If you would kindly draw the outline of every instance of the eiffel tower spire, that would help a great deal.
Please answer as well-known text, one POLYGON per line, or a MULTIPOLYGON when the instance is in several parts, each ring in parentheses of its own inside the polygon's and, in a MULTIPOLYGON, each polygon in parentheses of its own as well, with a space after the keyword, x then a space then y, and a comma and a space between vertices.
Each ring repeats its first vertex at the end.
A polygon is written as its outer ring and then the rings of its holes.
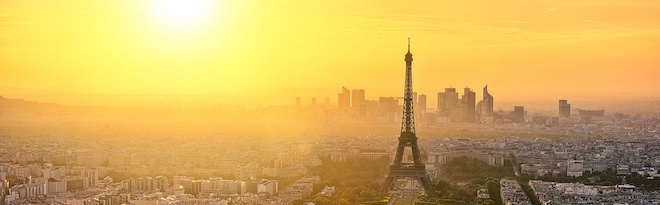
POLYGON ((410 37, 408 40, 408 51, 405 55, 406 69, 405 74, 404 99, 401 133, 399 139, 398 137, 399 142, 393 164, 390 165, 389 173, 385 181, 382 185, 380 191, 382 193, 389 191, 391 185, 396 178, 405 178, 403 177, 413 178, 419 181, 426 191, 427 195, 434 196, 437 194, 427 174, 426 173, 425 166, 422 162, 417 141, 417 137, 415 133, 413 97, 412 80, 412 63, 413 59, 410 50, 410 37), (408 147, 411 149, 413 157, 413 163, 403 163, 403 159, 404 149, 408 147))
POLYGON ((410 53, 410 38, 408 38, 408 53, 410 53))
POLYGON ((410 51, 410 38, 408 38, 408 51, 405 56, 406 68, 405 78, 404 95, 404 100, 402 122, 401 133, 403 137, 404 133, 410 137, 415 137, 414 111, 413 99, 412 80, 412 60, 413 62, 412 54, 410 51))

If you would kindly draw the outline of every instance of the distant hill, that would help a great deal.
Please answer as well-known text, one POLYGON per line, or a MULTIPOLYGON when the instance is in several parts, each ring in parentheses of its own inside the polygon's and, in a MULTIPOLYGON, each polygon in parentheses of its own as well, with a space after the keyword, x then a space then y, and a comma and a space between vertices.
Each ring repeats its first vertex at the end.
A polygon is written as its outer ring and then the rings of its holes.
POLYGON ((21 99, 10 99, 0 96, 0 136, 5 135, 23 136, 34 135, 91 136, 112 137, 123 136, 127 137, 144 136, 206 136, 219 133, 240 133, 255 136, 294 136, 303 133, 318 133, 328 131, 334 134, 335 130, 328 130, 324 127, 320 126, 319 121, 309 121, 310 117, 294 109, 285 106, 261 108, 250 110, 235 106, 222 106, 212 105, 201 107, 123 106, 66 105, 51 103, 43 103, 21 99))
POLYGON ((11 99, 0 96, 0 113, 12 113, 16 112, 25 113, 29 113, 33 114, 45 112, 59 108, 64 106, 52 103, 40 103, 37 101, 29 101, 22 99, 11 99))

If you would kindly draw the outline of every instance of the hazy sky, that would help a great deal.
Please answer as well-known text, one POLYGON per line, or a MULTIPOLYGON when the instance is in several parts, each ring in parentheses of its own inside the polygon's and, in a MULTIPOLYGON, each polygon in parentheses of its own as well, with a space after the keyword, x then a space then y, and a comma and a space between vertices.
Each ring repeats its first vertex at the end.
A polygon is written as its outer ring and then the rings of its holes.
POLYGON ((429 96, 434 101, 437 92, 451 86, 461 89, 467 85, 477 91, 477 97, 481 99, 481 89, 486 83, 497 100, 527 100, 541 96, 552 98, 568 96, 604 96, 611 93, 628 97, 660 96, 660 0, 532 0, 400 1, 379 0, 367 1, 344 0, 326 1, 292 0, 283 1, 141 0, 92 1, 88 0, 1 0, 0 5, 0 95, 68 103, 72 100, 54 96, 91 95, 209 95, 214 96, 259 95, 280 90, 303 90, 302 97, 331 97, 333 104, 341 86, 367 89, 367 98, 402 95, 407 36, 412 38, 414 89, 429 96))

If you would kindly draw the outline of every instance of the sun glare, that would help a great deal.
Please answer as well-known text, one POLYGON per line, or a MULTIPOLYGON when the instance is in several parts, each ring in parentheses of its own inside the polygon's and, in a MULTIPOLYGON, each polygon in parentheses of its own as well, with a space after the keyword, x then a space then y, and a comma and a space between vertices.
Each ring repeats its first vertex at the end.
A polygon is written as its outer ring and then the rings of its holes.
POLYGON ((153 11, 159 23, 169 27, 182 28, 189 28, 198 27, 208 21, 212 18, 213 10, 215 6, 212 0, 153 0, 152 5, 153 11))

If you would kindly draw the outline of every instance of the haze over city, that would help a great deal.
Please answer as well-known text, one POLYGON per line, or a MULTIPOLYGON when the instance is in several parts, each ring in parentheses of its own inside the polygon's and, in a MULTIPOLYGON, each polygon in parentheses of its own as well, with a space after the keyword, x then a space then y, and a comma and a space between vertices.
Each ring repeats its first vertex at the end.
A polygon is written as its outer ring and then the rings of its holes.
POLYGON ((591 204, 646 205, 660 204, 660 57, 660 3, 656 0, 551 0, 415 1, 333 1, 125 0, 103 1, 75 0, 1 0, 0 11, 0 205, 359 205, 546 205, 591 204))

